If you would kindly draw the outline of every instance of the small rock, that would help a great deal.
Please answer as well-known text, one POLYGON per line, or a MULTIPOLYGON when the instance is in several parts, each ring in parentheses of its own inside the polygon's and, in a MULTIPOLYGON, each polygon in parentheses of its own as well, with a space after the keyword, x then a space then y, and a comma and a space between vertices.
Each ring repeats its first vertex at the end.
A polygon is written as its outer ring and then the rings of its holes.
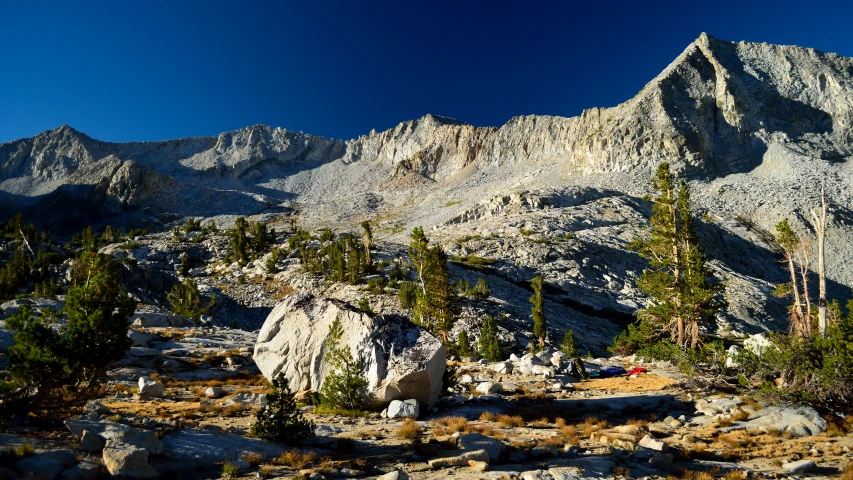
POLYGON ((663 454, 659 454, 650 459, 649 462, 653 467, 661 469, 668 469, 671 467, 673 460, 673 455, 669 453, 665 453, 663 454))
POLYGON ((473 383, 474 379, 474 377, 470 375, 463 375, 458 379, 458 383, 463 385, 473 383))
POLYGON ((493 372, 500 374, 511 374, 513 371, 513 364, 509 362, 499 362, 491 367, 493 372))
POLYGON ((567 455, 568 456, 572 457, 576 456, 580 454, 580 448, 576 445, 566 444, 563 449, 563 453, 567 455))
POLYGON ((22 459, 14 464, 14 468, 19 472, 24 474, 24 478, 43 478, 54 479, 65 469, 65 465, 58 459, 44 454, 39 454, 22 459))
POLYGON ((340 471, 340 476, 343 478, 359 478, 365 476, 365 472, 356 469, 342 468, 340 471))
POLYGON ((474 471, 479 472, 483 472, 489 469, 489 463, 482 461, 470 460, 469 459, 468 464, 474 471))
POLYGON ((477 393, 484 395, 495 393, 499 393, 503 391, 503 387, 500 383, 492 382, 484 382, 477 385, 476 389, 477 393))
POLYGON ((432 469, 454 466, 467 466, 470 460, 488 462, 489 458, 488 453, 484 450, 478 450, 474 451, 466 452, 460 455, 452 457, 447 457, 430 460, 428 463, 432 469))
POLYGON ((547 456, 558 457, 558 450, 555 446, 551 445, 546 446, 537 446, 531 449, 530 453, 532 457, 537 458, 547 456))
POLYGON ((88 430, 84 430, 81 439, 81 447, 84 451, 89 452, 100 452, 104 448, 106 444, 106 440, 102 437, 88 430))
POLYGON ((401 470, 397 470, 392 472, 387 473, 377 478, 377 480, 408 480, 409 478, 406 472, 401 470))
POLYGON ((140 479, 151 478, 156 478, 160 476, 148 463, 148 450, 146 449, 127 444, 109 441, 103 451, 103 458, 104 464, 111 475, 120 477, 140 479))
POLYGON ((810 472, 816 469, 817 467, 814 461, 810 460, 801 460, 797 461, 791 462, 786 463, 782 466, 783 472, 787 474, 802 474, 810 472))
POLYGON ((387 418, 417 418, 420 413, 420 409, 418 401, 414 399, 409 399, 404 401, 396 400, 391 401, 387 409, 387 418))
POLYGON ((138 385, 138 392, 141 398, 158 398, 163 396, 165 391, 164 386, 160 383, 148 377, 143 376, 139 378, 138 385))
POLYGON ((467 451, 485 450, 488 455, 488 462, 493 463, 497 463, 507 450, 507 446, 500 440, 483 435, 479 433, 470 433, 458 437, 457 444, 462 450, 467 451))
POLYGON ((664 452, 668 451, 668 445, 664 441, 656 439, 650 435, 646 435, 638 442, 639 446, 652 450, 660 452, 664 452))
MULTIPOLYGON (((97 463, 85 459, 84 461, 72 466, 61 473, 57 478, 57 480, 94 480, 98 478, 101 473, 101 466, 97 463)), ((0 478, 3 478, 1 474, 0 478)))
POLYGON ((217 387, 208 387, 204 393, 205 397, 215 399, 221 398, 224 394, 224 390, 220 387, 216 386, 217 387))

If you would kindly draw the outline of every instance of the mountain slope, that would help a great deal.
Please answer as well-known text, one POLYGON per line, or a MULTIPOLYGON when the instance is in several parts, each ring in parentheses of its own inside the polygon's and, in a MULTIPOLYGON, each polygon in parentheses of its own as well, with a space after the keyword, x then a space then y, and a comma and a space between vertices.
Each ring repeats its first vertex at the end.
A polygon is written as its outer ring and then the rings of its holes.
POLYGON ((513 118, 501 127, 478 127, 433 114, 351 140, 335 140, 259 125, 210 137, 123 144, 100 142, 66 126, 0 146, 0 215, 8 216, 19 210, 56 232, 79 230, 85 223, 144 224, 151 226, 180 222, 183 217, 221 217, 226 222, 238 215, 264 215, 269 219, 295 212, 306 227, 351 228, 363 219, 374 219, 378 235, 387 241, 405 243, 405 231, 422 224, 455 255, 472 253, 499 260, 490 274, 518 287, 535 274, 544 274, 564 308, 622 318, 645 301, 631 285, 645 263, 626 249, 627 241, 642 230, 649 207, 639 199, 648 192, 650 172, 660 161, 668 161, 689 181, 702 221, 701 231, 718 274, 731 284, 730 322, 756 326, 784 318, 784 301, 770 297, 775 283, 786 281, 765 235, 781 218, 789 218, 800 233, 811 234, 808 210, 816 206, 820 183, 824 184, 831 205, 827 244, 830 291, 836 298, 845 298, 853 285, 853 269, 845 261, 853 255, 853 162, 853 59, 800 47, 728 42, 703 34, 633 98, 612 108, 592 108, 573 118, 533 115, 513 118), (556 236, 570 234, 579 242, 559 243, 556 236), (467 237, 481 237, 472 243, 458 241, 467 237))

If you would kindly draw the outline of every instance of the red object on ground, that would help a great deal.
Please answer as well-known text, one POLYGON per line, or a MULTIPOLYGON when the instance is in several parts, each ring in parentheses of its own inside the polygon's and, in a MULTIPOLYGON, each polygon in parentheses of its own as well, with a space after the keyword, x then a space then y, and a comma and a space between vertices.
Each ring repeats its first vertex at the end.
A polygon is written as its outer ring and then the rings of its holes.
POLYGON ((642 373, 646 373, 647 371, 648 370, 642 367, 638 367, 631 370, 624 375, 629 376, 642 373))

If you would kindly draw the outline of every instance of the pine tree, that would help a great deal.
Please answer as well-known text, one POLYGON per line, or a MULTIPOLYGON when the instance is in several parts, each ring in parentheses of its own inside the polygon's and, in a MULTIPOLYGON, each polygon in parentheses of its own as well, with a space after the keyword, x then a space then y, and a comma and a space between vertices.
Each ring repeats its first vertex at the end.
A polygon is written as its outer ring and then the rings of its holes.
POLYGON ((533 329, 534 336, 538 339, 538 344, 540 349, 544 348, 547 332, 546 318, 544 313, 542 292, 543 280, 541 276, 535 276, 530 282, 535 294, 528 299, 532 305, 533 329))
POLYGON ((456 348, 458 355, 465 357, 467 356, 471 356, 472 351, 469 339, 467 334, 464 330, 460 330, 457 335, 456 348))
POLYGON ((400 288, 398 293, 398 297, 402 308, 407 309, 412 309, 415 305, 417 293, 417 289, 413 283, 408 281, 401 282, 400 288))
POLYGON ((447 345, 449 332, 452 328, 458 313, 456 293, 452 284, 446 254, 441 246, 430 247, 421 227, 416 227, 411 234, 412 241, 410 245, 409 254, 418 273, 418 278, 421 288, 416 294, 413 309, 414 321, 441 339, 447 345))
MULTIPOLYGON (((783 251, 791 278, 791 289, 794 299, 794 304, 791 308, 790 332, 805 338, 810 336, 810 323, 808 318, 808 314, 805 313, 800 293, 800 289, 795 268, 796 259, 801 241, 791 227, 787 219, 785 219, 777 223, 776 228, 777 233, 776 237, 776 241, 783 251)), ((805 291, 802 294, 807 297, 809 292, 805 291)))
POLYGON ((498 332, 498 319, 491 315, 487 315, 483 318, 480 330, 479 348, 481 356, 485 359, 491 361, 499 361, 503 359, 504 351, 498 332))
POLYGON ((206 315, 214 305, 216 300, 216 295, 212 295, 209 302, 206 306, 202 306, 197 284, 193 279, 187 277, 184 282, 175 284, 167 296, 167 300, 171 307, 170 312, 176 315, 191 319, 197 323, 201 323, 201 316, 206 315))
POLYGON ((579 356, 573 331, 568 329, 564 334, 563 339, 560 346, 560 350, 564 353, 570 358, 575 358, 579 356))
POLYGON ((252 433, 257 436, 272 441, 292 444, 314 436, 315 425, 310 421, 304 419, 294 399, 285 374, 281 373, 273 379, 273 392, 267 394, 267 405, 262 407, 256 414, 256 420, 251 429, 252 433))
POLYGON ((635 239, 630 246, 635 249, 644 257, 649 260, 649 268, 645 270, 638 281, 638 288, 653 298, 653 304, 639 312, 638 318, 643 322, 663 327, 678 345, 683 345, 685 337, 685 323, 680 311, 680 301, 678 295, 681 273, 679 261, 681 257, 677 232, 676 192, 674 186, 674 178, 667 163, 661 163, 658 168, 656 177, 653 182, 653 188, 659 195, 653 200, 652 215, 650 219, 651 230, 648 239, 635 239))
POLYGON ((722 306, 722 302, 716 300, 722 290, 722 286, 711 282, 712 274, 707 267, 703 249, 699 243, 694 230, 689 193, 686 183, 682 178, 677 201, 680 225, 678 238, 680 245, 681 282, 680 301, 683 310, 682 316, 685 320, 691 349, 697 349, 699 345, 699 332, 700 326, 709 322, 722 306))
POLYGON ((648 239, 638 238, 629 245, 649 261, 649 268, 645 270, 638 281, 638 287, 653 298, 652 304, 639 312, 638 319, 652 329, 662 328, 679 348, 699 348, 699 328, 716 314, 724 303, 718 299, 722 287, 711 282, 711 274, 707 267, 703 250, 694 231, 689 193, 686 183, 682 180, 676 193, 674 178, 667 163, 662 163, 658 168, 653 187, 659 195, 654 198, 650 222, 651 230, 648 239))
POLYGON ((436 246, 429 249, 427 262, 428 274, 426 284, 428 296, 423 300, 427 303, 433 329, 433 333, 438 335, 444 344, 448 343, 448 335, 454 324, 458 313, 456 294, 451 281, 446 254, 440 246, 436 246))
POLYGON ((348 345, 341 346, 340 342, 343 335, 343 328, 339 318, 336 318, 330 326, 326 344, 326 351, 324 359, 333 369, 324 379, 320 392, 323 402, 330 406, 352 410, 359 410, 365 406, 367 399, 367 382, 364 377, 365 363, 363 359, 354 357, 348 345))
MULTIPOLYGON (((86 281, 69 289, 64 309, 67 320, 64 325, 58 325, 53 312, 44 312, 37 316, 28 308, 22 309, 6 321, 6 328, 14 332, 15 341, 8 351, 10 382, 0 382, 0 403, 0 408, 16 413, 28 412, 38 408, 58 408, 68 406, 69 402, 84 401, 90 389, 102 376, 110 363, 122 358, 132 343, 127 336, 130 317, 136 307, 136 302, 126 294, 113 276, 108 260, 92 261, 92 269, 86 277, 86 281), (74 397, 66 395, 73 391, 74 397)), ((93 257, 107 257, 89 253, 93 257)))

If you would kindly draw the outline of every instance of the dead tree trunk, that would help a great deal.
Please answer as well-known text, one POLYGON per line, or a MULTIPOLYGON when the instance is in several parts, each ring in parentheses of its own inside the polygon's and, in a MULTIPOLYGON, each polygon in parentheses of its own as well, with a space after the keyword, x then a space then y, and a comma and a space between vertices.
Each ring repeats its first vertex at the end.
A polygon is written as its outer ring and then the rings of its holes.
POLYGON ((802 319, 801 326, 801 335, 804 337, 811 335, 811 306, 808 285, 809 262, 808 251, 809 241, 806 239, 800 243, 800 249, 797 253, 802 285, 803 300, 805 303, 805 314, 802 319))
POLYGON ((811 212, 811 220, 817 236, 818 244, 818 263, 819 285, 819 309, 818 328, 820 336, 825 338, 827 325, 826 318, 827 303, 826 298, 825 266, 824 249, 827 211, 824 190, 824 186, 821 184, 821 205, 820 212, 813 210, 811 212))

